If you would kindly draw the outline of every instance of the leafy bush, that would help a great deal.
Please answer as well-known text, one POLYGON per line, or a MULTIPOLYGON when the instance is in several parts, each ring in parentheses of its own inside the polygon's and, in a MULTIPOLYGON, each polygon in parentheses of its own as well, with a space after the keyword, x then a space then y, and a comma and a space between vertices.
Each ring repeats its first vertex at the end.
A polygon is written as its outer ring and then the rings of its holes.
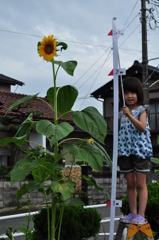
POLYGON ((0 174, 3 173, 1 174, 6 174, 7 172, 7 167, 6 166, 2 164, 1 166, 0 164, 0 174))
MULTIPOLYGON (((145 214, 146 217, 150 225, 152 230, 158 233, 159 236, 159 185, 156 181, 155 183, 147 184, 148 194, 148 200, 146 209, 145 214)), ((129 207, 128 198, 127 193, 123 199, 122 198, 122 203, 121 212, 125 215, 126 215, 130 212, 129 207)), ((138 201, 139 195, 137 191, 137 193, 137 207, 138 205, 138 201)))
MULTIPOLYGON (((101 216, 97 211, 96 209, 88 208, 86 209, 79 205, 67 204, 69 205, 65 205, 63 214, 61 230, 60 240, 67 240, 65 239, 74 240, 80 240, 86 238, 95 237, 100 230, 100 226, 101 216)), ((35 231, 34 229, 32 240, 47 240, 48 238, 48 233, 47 214, 47 210, 44 208, 40 211, 41 212, 33 217, 34 227, 35 231)), ((56 238, 57 240, 57 236, 59 225, 60 211, 60 207, 57 207, 56 216, 56 226, 57 224, 56 238)), ((51 211, 49 211, 50 213, 50 220, 51 218, 51 211)))

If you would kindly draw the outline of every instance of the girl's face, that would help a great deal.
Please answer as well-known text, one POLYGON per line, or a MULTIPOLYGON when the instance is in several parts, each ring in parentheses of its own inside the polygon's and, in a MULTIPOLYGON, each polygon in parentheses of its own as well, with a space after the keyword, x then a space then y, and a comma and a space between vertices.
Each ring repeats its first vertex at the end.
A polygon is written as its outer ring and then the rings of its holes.
POLYGON ((134 107, 138 105, 138 101, 137 94, 132 92, 127 91, 124 93, 125 103, 129 106, 134 106, 134 107))

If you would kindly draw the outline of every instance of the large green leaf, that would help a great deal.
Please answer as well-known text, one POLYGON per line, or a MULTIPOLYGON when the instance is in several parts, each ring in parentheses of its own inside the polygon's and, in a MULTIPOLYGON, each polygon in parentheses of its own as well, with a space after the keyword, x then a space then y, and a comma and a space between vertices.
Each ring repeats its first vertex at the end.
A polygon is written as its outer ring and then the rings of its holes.
POLYGON ((101 174, 103 162, 104 157, 103 155, 97 146, 93 144, 91 144, 87 141, 85 141, 80 145, 78 146, 74 144, 69 146, 69 153, 75 157, 85 162, 89 163, 90 166, 94 169, 100 172, 101 174))
POLYGON ((39 182, 37 183, 33 181, 31 182, 29 182, 27 186, 28 192, 32 192, 36 190, 38 190, 41 185, 42 182, 39 182))
POLYGON ((109 200, 110 198, 109 193, 106 192, 105 189, 98 184, 93 176, 89 177, 90 176, 82 176, 82 178, 86 180, 88 185, 91 185, 95 187, 95 189, 102 191, 108 198, 109 200))
POLYGON ((111 171, 112 171, 112 161, 110 157, 106 151, 103 147, 102 145, 95 141, 94 140, 94 145, 99 149, 104 158, 103 161, 107 164, 111 171))
POLYGON ((2 144, 6 145, 10 143, 14 143, 18 146, 22 148, 23 144, 24 144, 27 137, 27 135, 25 135, 21 137, 14 137, 4 138, 0 139, 0 146, 2 144))
POLYGON ((33 114, 31 113, 27 118, 20 126, 16 134, 15 133, 15 137, 20 137, 25 135, 26 133, 26 138, 28 137, 32 128, 33 122, 33 114))
POLYGON ((19 201, 22 197, 24 195, 28 193, 27 184, 23 184, 21 188, 17 191, 17 201, 19 201))
POLYGON ((42 182, 45 181, 45 180, 50 178, 53 177, 53 166, 55 166, 51 163, 45 161, 45 159, 41 158, 39 160, 38 158, 39 164, 38 166, 32 168, 32 174, 34 179, 38 184, 38 182, 42 182))
POLYGON ((36 96, 40 93, 38 93, 32 96, 27 96, 21 99, 20 99, 11 105, 7 111, 5 115, 9 112, 8 111, 12 110, 13 109, 26 102, 32 100, 30 99, 34 99, 38 97, 36 96))
POLYGON ((55 125, 51 122, 48 120, 41 120, 36 124, 36 128, 37 132, 45 136, 49 140, 51 148, 56 142, 57 142, 61 139, 62 139, 67 136, 74 130, 72 126, 68 123, 67 122, 63 122, 57 125, 55 125))
POLYGON ((28 160, 27 158, 23 158, 19 160, 16 164, 13 169, 10 173, 11 180, 11 184, 15 184, 13 183, 18 182, 23 181, 28 174, 31 173, 31 164, 28 160))
POLYGON ((22 186, 17 192, 17 201, 19 201, 22 197, 22 196, 26 194, 34 191, 38 189, 39 189, 39 188, 41 184, 42 183, 30 182, 28 183, 30 184, 26 184, 26 183, 22 185, 22 186))
POLYGON ((106 122, 104 118, 99 112, 96 108, 92 107, 88 107, 81 111, 77 111, 73 112, 72 118, 74 122, 77 126, 83 130, 88 133, 95 138, 100 142, 104 144, 104 142, 107 132, 107 126, 106 122))
POLYGON ((159 146, 159 134, 157 137, 157 142, 159 146))
POLYGON ((9 138, 11 137, 7 138, 4 138, 0 140, 0 144, 2 144, 6 145, 10 143, 14 143, 18 146, 22 148, 22 147, 24 144, 30 133, 32 126, 33 122, 32 115, 31 113, 26 120, 20 125, 19 129, 15 135, 15 137, 9 138))
MULTIPOLYGON (((70 85, 68 85, 58 88, 57 103, 57 110, 62 114, 67 113, 62 117, 66 118, 70 110, 71 110, 78 95, 78 91, 75 87, 70 85)), ((47 97, 50 102, 54 105, 54 89, 52 86, 47 92, 47 97)))
POLYGON ((69 75, 73 76, 75 68, 76 68, 77 64, 77 62, 72 60, 65 62, 59 61, 55 61, 53 60, 52 62, 62 67, 69 75))
POLYGON ((159 158, 154 158, 152 157, 150 158, 151 162, 152 162, 158 165, 159 165, 159 158))
POLYGON ((53 191, 55 193, 61 193, 64 201, 65 201, 71 197, 71 196, 74 192, 74 188, 76 184, 75 182, 71 182, 70 180, 65 180, 67 181, 60 181, 62 182, 55 181, 51 183, 50 187, 53 191))

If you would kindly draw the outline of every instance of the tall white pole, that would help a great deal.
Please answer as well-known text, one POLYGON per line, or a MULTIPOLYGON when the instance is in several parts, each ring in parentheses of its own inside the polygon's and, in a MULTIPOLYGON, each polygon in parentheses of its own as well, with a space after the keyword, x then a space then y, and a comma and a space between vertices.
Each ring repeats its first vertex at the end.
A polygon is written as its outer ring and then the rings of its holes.
POLYGON ((116 29, 116 24, 115 26, 116 18, 113 18, 112 23, 112 28, 113 52, 113 84, 114 104, 114 110, 113 129, 113 160, 112 177, 111 196, 111 210, 110 219, 111 217, 110 226, 110 235, 109 240, 113 240, 114 226, 115 213, 116 201, 116 189, 117 171, 117 167, 118 149, 118 115, 119 97, 118 99, 119 94, 119 90, 118 76, 120 75, 124 75, 125 73, 123 69, 119 69, 118 60, 118 45, 117 40, 118 36, 123 34, 122 32, 116 29))

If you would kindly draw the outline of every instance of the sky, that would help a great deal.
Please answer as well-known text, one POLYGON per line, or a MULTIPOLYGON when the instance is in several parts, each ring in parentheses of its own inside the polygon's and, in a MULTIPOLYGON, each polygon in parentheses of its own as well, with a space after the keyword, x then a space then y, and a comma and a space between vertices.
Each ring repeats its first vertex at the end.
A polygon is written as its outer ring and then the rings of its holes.
MULTIPOLYGON (((124 30, 124 35, 118 39, 119 55, 121 68, 128 68, 132 66, 135 60, 142 61, 141 24, 140 18, 141 8, 141 0, 110 0, 112 1, 104 0, 44 0, 22 0, 0 0, 0 73, 25 83, 25 86, 12 86, 11 91, 22 94, 32 95, 39 92, 39 96, 45 97, 48 89, 53 86, 52 67, 51 63, 47 62, 40 58, 37 52, 37 43, 43 39, 44 35, 47 36, 53 34, 59 41, 63 41, 68 44, 67 50, 61 52, 55 60, 65 61, 76 60, 78 64, 73 76, 67 75, 65 71, 60 68, 57 78, 57 86, 70 85, 75 86, 78 90, 79 95, 73 107, 73 110, 81 110, 89 106, 95 106, 102 114, 102 102, 90 97, 90 94, 111 80, 113 78, 108 75, 113 67, 112 37, 108 36, 108 34, 112 28, 112 19, 116 16, 116 28, 124 30)), ((155 25, 154 20, 159 21, 158 7, 153 4, 153 0, 146 3, 148 9, 155 9, 147 12, 147 21, 148 59, 159 58, 159 29, 155 25)), ((150 65, 157 67, 159 63, 159 59, 149 62, 150 65)))

